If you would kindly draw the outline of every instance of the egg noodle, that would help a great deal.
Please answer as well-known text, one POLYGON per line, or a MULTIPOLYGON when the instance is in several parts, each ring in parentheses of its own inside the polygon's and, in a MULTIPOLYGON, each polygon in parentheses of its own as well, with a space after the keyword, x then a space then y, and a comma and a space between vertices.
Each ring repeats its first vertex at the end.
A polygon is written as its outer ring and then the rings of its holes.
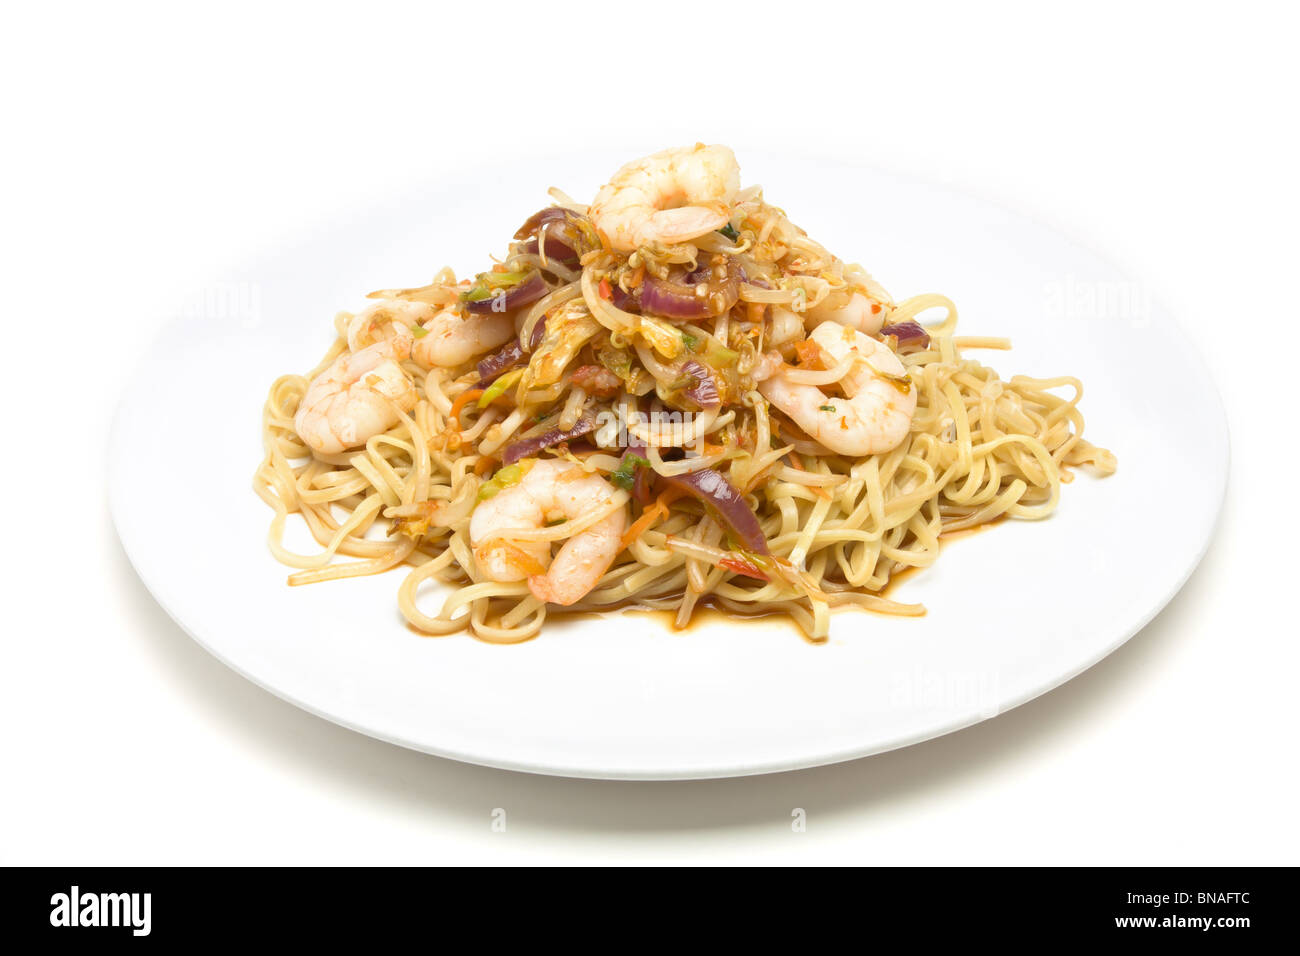
POLYGON ((894 615, 920 615, 922 606, 894 602, 881 594, 893 574, 935 562, 943 535, 1006 517, 1040 519, 1052 513, 1075 465, 1113 473, 1115 456, 1083 439, 1082 384, 1072 377, 1002 379, 966 352, 1011 347, 1005 339, 956 336, 957 307, 933 293, 895 302, 863 268, 843 262, 805 234, 754 187, 740 190, 729 149, 699 146, 657 154, 622 168, 589 208, 552 189, 553 205, 528 219, 493 270, 461 282, 446 268, 426 287, 376 292, 368 310, 334 318, 335 341, 314 370, 274 381, 263 411, 264 458, 255 475, 255 490, 273 510, 268 546, 299 585, 411 567, 398 589, 398 608, 413 628, 433 636, 465 631, 492 643, 534 638, 552 614, 638 607, 671 610, 680 627, 704 604, 734 616, 787 614, 812 641, 828 638, 832 608, 849 605, 894 615), (289 516, 299 515, 322 550, 300 555, 284 544, 289 516))

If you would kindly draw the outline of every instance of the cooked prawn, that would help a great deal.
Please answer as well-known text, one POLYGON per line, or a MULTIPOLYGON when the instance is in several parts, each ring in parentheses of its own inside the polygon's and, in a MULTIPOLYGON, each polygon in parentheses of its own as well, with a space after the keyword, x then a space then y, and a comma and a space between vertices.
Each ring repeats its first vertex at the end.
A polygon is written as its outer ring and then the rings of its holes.
POLYGON ((397 408, 407 412, 417 404, 418 393, 400 363, 408 356, 411 341, 408 333, 377 342, 358 351, 341 354, 310 383, 303 396, 295 417, 295 427, 298 434, 313 450, 325 454, 335 454, 363 444, 370 438, 385 431, 398 421, 397 408))
POLYGON ((650 242, 668 244, 684 242, 726 226, 739 186, 739 168, 732 150, 724 145, 696 146, 665 150, 625 164, 597 194, 587 213, 599 232, 604 234, 616 251, 630 252, 650 242))
POLYGON ((348 347, 355 353, 379 341, 405 336, 409 337, 409 330, 433 318, 438 310, 428 303, 407 299, 385 298, 375 302, 349 320, 347 330, 348 347))
POLYGON ((886 311, 881 302, 863 291, 853 290, 845 301, 844 295, 831 296, 816 306, 809 309, 807 315, 809 319, 820 322, 829 320, 872 336, 878 333, 883 325, 886 311))
POLYGON ((463 314, 453 306, 437 312, 421 325, 425 333, 416 339, 412 349, 412 358, 424 368, 459 366, 478 355, 505 344, 517 334, 513 317, 504 313, 463 314))
POLYGON ((774 305, 770 308, 771 320, 771 330, 767 341, 770 346, 775 348, 804 337, 804 316, 778 305, 774 305))
POLYGON ((619 553, 626 522, 626 506, 621 506, 589 528, 569 538, 552 560, 549 541, 511 540, 512 533, 533 531, 545 527, 550 519, 575 520, 607 508, 617 492, 602 476, 586 472, 572 461, 545 459, 533 462, 518 483, 477 504, 470 520, 470 536, 476 562, 485 577, 500 582, 527 580, 530 591, 538 600, 566 606, 576 603, 594 587, 619 553))
POLYGON ((779 356, 761 362, 756 372, 759 390, 770 402, 793 419, 811 437, 836 454, 858 457, 890 451, 906 439, 916 407, 916 393, 900 360, 887 345, 855 329, 828 320, 817 326, 810 337, 839 364, 851 359, 850 367, 837 382, 849 398, 827 396, 819 386, 798 381, 799 371, 779 362, 779 356))

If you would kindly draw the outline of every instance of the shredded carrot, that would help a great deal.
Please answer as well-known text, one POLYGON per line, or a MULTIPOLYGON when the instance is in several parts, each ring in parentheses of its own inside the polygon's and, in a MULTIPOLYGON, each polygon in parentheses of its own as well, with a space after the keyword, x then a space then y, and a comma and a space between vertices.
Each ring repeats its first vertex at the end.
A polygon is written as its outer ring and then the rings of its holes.
POLYGON ((607 301, 612 300, 612 291, 608 279, 603 277, 600 282, 598 288, 599 297, 607 301))
POLYGON ((817 342, 811 339, 806 339, 796 343, 795 348, 799 361, 800 368, 823 371, 827 368, 822 357, 821 349, 817 342))
POLYGON ((495 459, 483 454, 476 463, 473 470, 476 477, 482 477, 491 470, 496 463, 495 459))
POLYGON ((492 273, 502 273, 506 271, 506 266, 502 263, 497 263, 492 266, 492 273))
POLYGON ((736 555, 729 555, 718 560, 719 566, 740 574, 763 581, 770 581, 768 575, 752 563, 736 555))
POLYGON ((628 281, 628 285, 632 288, 638 288, 643 283, 645 272, 645 266, 643 262, 637 268, 628 281))
MULTIPOLYGON (((790 452, 786 457, 792 467, 801 472, 807 472, 808 470, 802 462, 799 455, 794 452, 790 452)), ((828 489, 818 486, 808 486, 809 490, 820 498, 828 500, 832 497, 828 489)))
POLYGON ((458 427, 460 413, 469 402, 476 400, 484 394, 485 389, 470 389, 458 396, 452 405, 449 414, 450 421, 457 427, 458 427))
POLYGON ((666 517, 669 513, 669 504, 680 496, 681 492, 674 487, 661 493, 653 504, 645 510, 642 514, 628 529, 623 536, 621 543, 622 547, 626 547, 654 524, 660 517, 666 517))

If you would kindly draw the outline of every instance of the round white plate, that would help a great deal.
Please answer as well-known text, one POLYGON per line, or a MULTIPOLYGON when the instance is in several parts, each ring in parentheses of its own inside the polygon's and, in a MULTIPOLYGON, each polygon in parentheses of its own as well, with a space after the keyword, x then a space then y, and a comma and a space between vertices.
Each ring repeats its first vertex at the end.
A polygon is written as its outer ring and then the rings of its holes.
POLYGON ((863 168, 741 154, 743 175, 835 253, 865 265, 897 297, 938 290, 958 303, 963 333, 1011 336, 1014 351, 977 353, 1002 374, 1077 375, 1086 385, 1087 436, 1118 454, 1118 474, 1103 480, 1080 474, 1048 521, 1010 521, 947 546, 936 566, 904 581, 892 596, 928 605, 923 619, 893 619, 861 612, 839 613, 828 644, 812 646, 782 623, 717 621, 674 633, 656 616, 629 614, 560 624, 521 646, 492 646, 463 635, 424 639, 406 628, 395 605, 402 572, 291 589, 264 545, 270 513, 250 488, 260 455, 259 412, 269 383, 278 375, 311 367, 332 341, 331 317, 373 289, 421 284, 445 263, 462 275, 480 271, 553 185, 587 197, 624 157, 595 157, 471 172, 364 214, 339 218, 307 240, 206 288, 153 346, 120 406, 110 455, 110 495, 115 521, 129 557, 156 599, 203 647, 257 684, 313 713, 385 740, 454 759, 542 773, 613 778, 685 778, 748 774, 799 768, 865 756, 949 732, 1021 704, 1080 673, 1131 637, 1176 593, 1207 547, 1225 488, 1228 444, 1221 403, 1202 363, 1143 287, 1062 236, 993 205, 863 168))

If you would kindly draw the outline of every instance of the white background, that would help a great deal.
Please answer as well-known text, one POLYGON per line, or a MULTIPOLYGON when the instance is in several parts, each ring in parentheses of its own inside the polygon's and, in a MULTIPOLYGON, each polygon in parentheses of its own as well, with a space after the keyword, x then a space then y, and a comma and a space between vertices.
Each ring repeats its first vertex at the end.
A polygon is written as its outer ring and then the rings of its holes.
MULTIPOLYGON (((1293 863, 1297 861, 1295 566, 1297 184, 1295 25, 1287 16, 1240 2, 1215 11, 1090 3, 1064 13, 1043 5, 585 4, 217 5, 196 12, 173 5, 23 6, 0 30, 4 299, 5 559, 0 699, 0 864, 456 862, 1293 863), (154 604, 125 560, 107 514, 102 475, 112 407, 136 360, 176 304, 232 267, 412 184, 485 158, 625 145, 628 156, 699 139, 798 155, 868 157, 880 167, 976 192, 1056 226, 1121 263, 1181 320, 1216 374, 1232 427, 1233 468, 1221 526, 1202 566, 1165 612, 1116 654, 1050 695, 956 735, 850 764, 761 778, 646 784, 549 779, 455 764, 378 742, 315 719, 246 682, 203 652, 154 604), (807 810, 807 832, 791 832, 793 807, 807 810), (489 829, 496 807, 507 810, 506 833, 489 829)), ((1141 538, 1115 542, 1114 560, 1141 564, 1141 538)))

